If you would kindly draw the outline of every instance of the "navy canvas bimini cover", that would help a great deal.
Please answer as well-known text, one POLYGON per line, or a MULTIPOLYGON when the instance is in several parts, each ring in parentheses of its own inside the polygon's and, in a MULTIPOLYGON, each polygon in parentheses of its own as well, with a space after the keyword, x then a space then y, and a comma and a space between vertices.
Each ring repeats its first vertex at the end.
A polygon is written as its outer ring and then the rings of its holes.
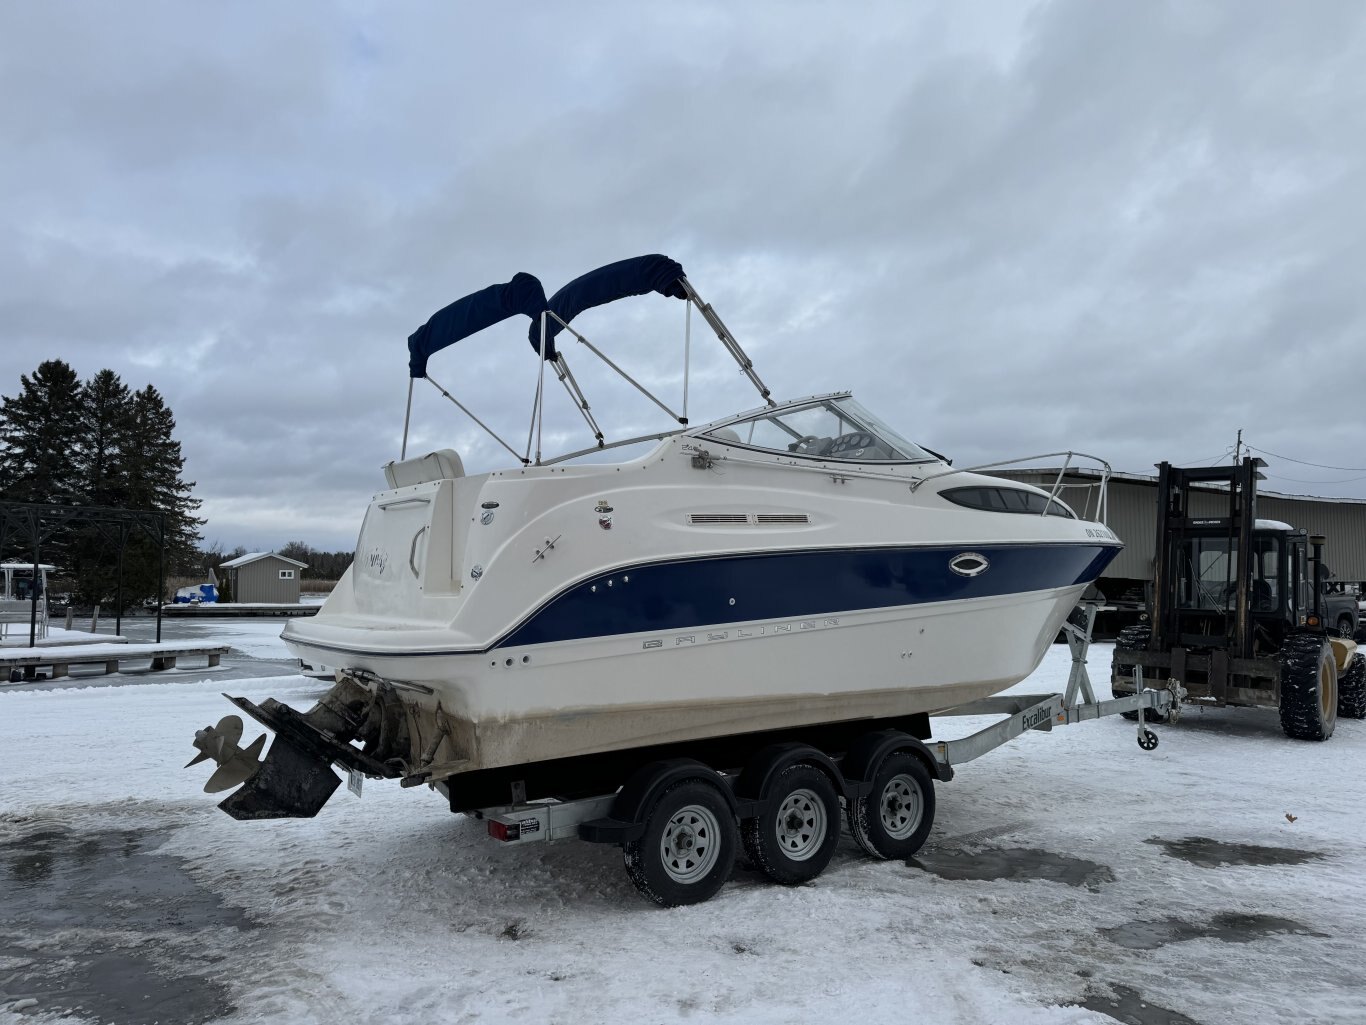
POLYGON ((408 339, 410 358, 410 377, 415 378, 425 377, 428 358, 434 353, 460 340, 518 313, 525 314, 535 322, 548 304, 540 280, 530 274, 519 272, 507 283, 493 285, 459 299, 438 311, 408 339))
MULTIPOLYGON (((688 298, 679 280, 685 276, 679 263, 663 255, 652 254, 619 261, 593 270, 566 284, 550 298, 546 307, 567 322, 584 310, 630 296, 654 292, 680 299, 688 298)), ((554 358, 555 351, 553 341, 562 328, 561 324, 552 318, 547 318, 547 359, 554 358)), ((534 350, 540 351, 540 323, 533 323, 528 336, 534 350)))

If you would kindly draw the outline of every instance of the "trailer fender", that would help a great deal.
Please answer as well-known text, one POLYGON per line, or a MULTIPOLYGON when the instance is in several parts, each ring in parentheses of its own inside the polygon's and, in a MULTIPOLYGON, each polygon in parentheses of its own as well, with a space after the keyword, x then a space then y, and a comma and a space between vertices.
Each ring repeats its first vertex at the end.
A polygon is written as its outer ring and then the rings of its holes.
POLYGON ((841 796, 849 796, 847 782, 832 758, 814 747, 796 742, 784 742, 771 745, 757 752, 745 766, 736 785, 736 793, 739 798, 755 802, 758 806, 756 812, 767 803, 774 780, 789 766, 799 763, 809 763, 827 775, 841 796))
POLYGON ((932 777, 944 783, 953 777, 952 767, 937 760, 923 742, 900 731, 889 730, 865 734, 857 739, 846 754, 842 764, 846 785, 846 796, 853 798, 864 796, 877 767, 887 755, 899 751, 909 752, 921 760, 932 777))
POLYGON ((686 779, 700 779, 713 783, 724 797, 733 815, 753 815, 751 802, 739 802, 722 775, 695 759, 680 758, 648 763, 635 772, 618 793, 609 816, 584 822, 579 827, 580 838, 589 842, 622 844, 639 838, 644 832, 646 819, 662 793, 674 784, 686 779))

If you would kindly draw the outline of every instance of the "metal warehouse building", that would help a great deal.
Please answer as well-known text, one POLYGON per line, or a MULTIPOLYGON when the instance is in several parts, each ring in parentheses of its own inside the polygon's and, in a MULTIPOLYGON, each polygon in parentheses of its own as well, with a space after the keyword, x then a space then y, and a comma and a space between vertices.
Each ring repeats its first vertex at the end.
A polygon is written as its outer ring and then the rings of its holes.
MULTIPOLYGON (((1257 517, 1281 521, 1314 534, 1326 534, 1324 561, 1338 581, 1366 583, 1366 500, 1319 498, 1278 494, 1257 490, 1257 517)), ((1110 474, 1107 523, 1126 545, 1098 584, 1107 597, 1120 597, 1152 579, 1157 523, 1157 476, 1122 473, 1110 474)), ((1080 515, 1095 516, 1101 471, 1077 468, 1066 473, 1060 495, 1080 515)), ((1059 468, 992 471, 992 475, 1028 483, 1050 491, 1058 480, 1059 468)), ((1205 493, 1192 494, 1193 514, 1215 517, 1227 514, 1227 492, 1212 487, 1205 493)))

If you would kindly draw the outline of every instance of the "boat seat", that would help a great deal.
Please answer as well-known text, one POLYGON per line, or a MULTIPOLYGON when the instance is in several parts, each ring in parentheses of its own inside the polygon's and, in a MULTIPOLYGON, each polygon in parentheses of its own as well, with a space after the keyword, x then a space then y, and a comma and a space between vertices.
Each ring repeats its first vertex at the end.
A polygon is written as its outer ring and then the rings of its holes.
POLYGON ((391 489, 446 479, 455 479, 464 475, 462 460, 455 450, 446 448, 400 461, 392 461, 384 465, 385 477, 391 489))

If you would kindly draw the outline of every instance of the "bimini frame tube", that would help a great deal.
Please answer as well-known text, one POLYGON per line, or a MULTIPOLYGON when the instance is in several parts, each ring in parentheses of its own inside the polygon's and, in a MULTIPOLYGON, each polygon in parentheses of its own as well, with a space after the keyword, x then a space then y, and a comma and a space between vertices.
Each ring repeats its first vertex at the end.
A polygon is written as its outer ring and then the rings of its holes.
POLYGON ((563 353, 557 353, 555 364, 557 376, 574 404, 578 407, 585 421, 594 435, 598 443, 598 447, 602 447, 604 440, 604 436, 599 426, 591 414, 589 405, 570 369, 563 353))
POLYGON ((570 332, 579 342, 583 344, 610 368, 658 406, 673 419, 686 425, 687 420, 681 417, 652 393, 622 369, 586 338, 555 313, 548 310, 546 316, 554 317, 566 331, 570 332))
POLYGON ((424 378, 429 381, 441 394, 451 402, 508 451, 515 459, 526 465, 527 460, 491 429, 465 406, 456 399, 443 387, 428 375, 424 378))
POLYGON ((544 312, 540 318, 540 340, 537 381, 535 390, 525 458, 522 459, 524 463, 530 463, 533 437, 536 441, 536 464, 540 463, 540 442, 539 421, 542 408, 546 341, 547 336, 544 312))
POLYGON ((776 406, 768 388, 753 369, 753 363, 711 306, 703 301, 686 277, 679 277, 679 281, 691 303, 696 306, 745 374, 769 406, 776 406))
POLYGON ((408 380, 407 402, 405 412, 404 425, 400 459, 406 459, 406 449, 409 432, 411 411, 413 392, 413 383, 414 379, 410 376, 408 380))
POLYGON ((690 375, 690 336, 692 303, 688 301, 685 305, 685 333, 684 364, 683 399, 683 413, 682 422, 687 424, 689 383, 690 375))

